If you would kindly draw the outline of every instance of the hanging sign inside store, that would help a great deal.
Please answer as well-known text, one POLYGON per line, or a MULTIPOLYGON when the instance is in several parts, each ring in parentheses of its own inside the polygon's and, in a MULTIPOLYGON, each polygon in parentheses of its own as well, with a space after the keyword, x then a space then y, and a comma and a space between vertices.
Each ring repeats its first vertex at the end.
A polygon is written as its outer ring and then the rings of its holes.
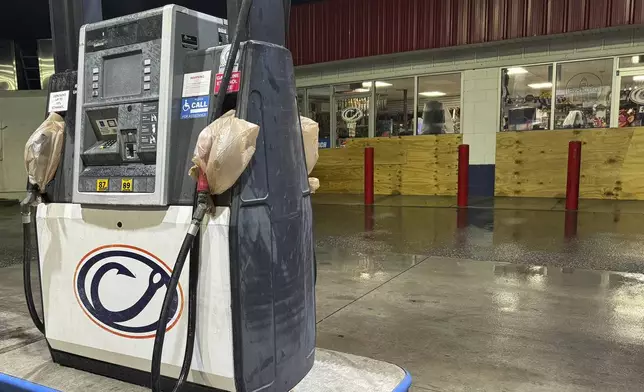
POLYGON ((603 98, 610 90, 610 86, 603 87, 601 78, 592 73, 584 72, 571 77, 566 84, 566 97, 570 103, 585 106, 590 106, 603 98))
POLYGON ((360 108, 354 107, 350 107, 343 110, 341 113, 342 120, 346 122, 349 134, 349 137, 355 137, 356 131, 357 122, 364 117, 364 113, 360 108))

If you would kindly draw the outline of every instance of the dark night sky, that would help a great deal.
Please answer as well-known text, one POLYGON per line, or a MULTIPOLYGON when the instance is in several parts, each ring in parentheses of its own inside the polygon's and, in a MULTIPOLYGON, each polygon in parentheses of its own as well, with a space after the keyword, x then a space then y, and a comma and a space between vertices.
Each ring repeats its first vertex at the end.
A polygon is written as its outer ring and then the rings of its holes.
MULTIPOLYGON (((49 22, 49 0, 19 0, 15 1, 1 0, 0 11, 0 39, 29 40, 51 37, 49 22)), ((172 1, 152 0, 103 0, 103 18, 107 19, 162 6, 166 4, 174 3, 202 12, 221 17, 226 17, 226 0, 176 0, 172 1)), ((292 4, 311 2, 316 0, 292 0, 292 4)))

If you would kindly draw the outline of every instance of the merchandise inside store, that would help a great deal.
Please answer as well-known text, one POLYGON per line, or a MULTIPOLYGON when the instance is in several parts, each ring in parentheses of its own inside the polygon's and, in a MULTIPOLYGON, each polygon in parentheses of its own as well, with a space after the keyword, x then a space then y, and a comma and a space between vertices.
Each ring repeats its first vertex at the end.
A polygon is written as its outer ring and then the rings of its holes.
MULTIPOLYGON (((644 125, 644 55, 621 56, 583 60, 512 66, 499 68, 499 87, 500 131, 517 131, 632 127, 644 125)), ((340 84, 302 88, 297 91, 301 112, 320 123, 320 148, 340 147, 352 138, 452 134, 462 133, 463 103, 464 94, 477 94, 476 88, 464 92, 461 72, 455 72, 388 79, 366 80, 340 84)))
POLYGON ((320 148, 341 147, 351 138, 402 136, 410 136, 424 134, 460 133, 461 91, 461 73, 452 73, 416 77, 376 80, 301 89, 297 90, 301 113, 312 118, 320 124, 320 148))

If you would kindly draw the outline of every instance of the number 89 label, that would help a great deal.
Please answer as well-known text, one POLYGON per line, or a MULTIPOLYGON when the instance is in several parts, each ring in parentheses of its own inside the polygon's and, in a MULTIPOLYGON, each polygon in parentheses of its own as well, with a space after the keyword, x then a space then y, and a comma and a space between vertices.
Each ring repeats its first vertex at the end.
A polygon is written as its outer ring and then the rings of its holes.
POLYGON ((132 192, 133 190, 133 180, 131 179, 122 179, 122 183, 121 190, 123 192, 132 192))

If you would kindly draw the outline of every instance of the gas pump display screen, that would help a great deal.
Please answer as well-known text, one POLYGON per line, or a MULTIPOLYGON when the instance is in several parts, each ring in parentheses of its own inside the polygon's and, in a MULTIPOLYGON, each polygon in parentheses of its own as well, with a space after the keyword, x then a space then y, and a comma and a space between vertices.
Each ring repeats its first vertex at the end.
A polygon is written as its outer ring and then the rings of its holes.
POLYGON ((103 98, 137 95, 141 94, 142 84, 142 54, 139 50, 138 52, 122 54, 117 56, 105 57, 103 64, 103 98))

